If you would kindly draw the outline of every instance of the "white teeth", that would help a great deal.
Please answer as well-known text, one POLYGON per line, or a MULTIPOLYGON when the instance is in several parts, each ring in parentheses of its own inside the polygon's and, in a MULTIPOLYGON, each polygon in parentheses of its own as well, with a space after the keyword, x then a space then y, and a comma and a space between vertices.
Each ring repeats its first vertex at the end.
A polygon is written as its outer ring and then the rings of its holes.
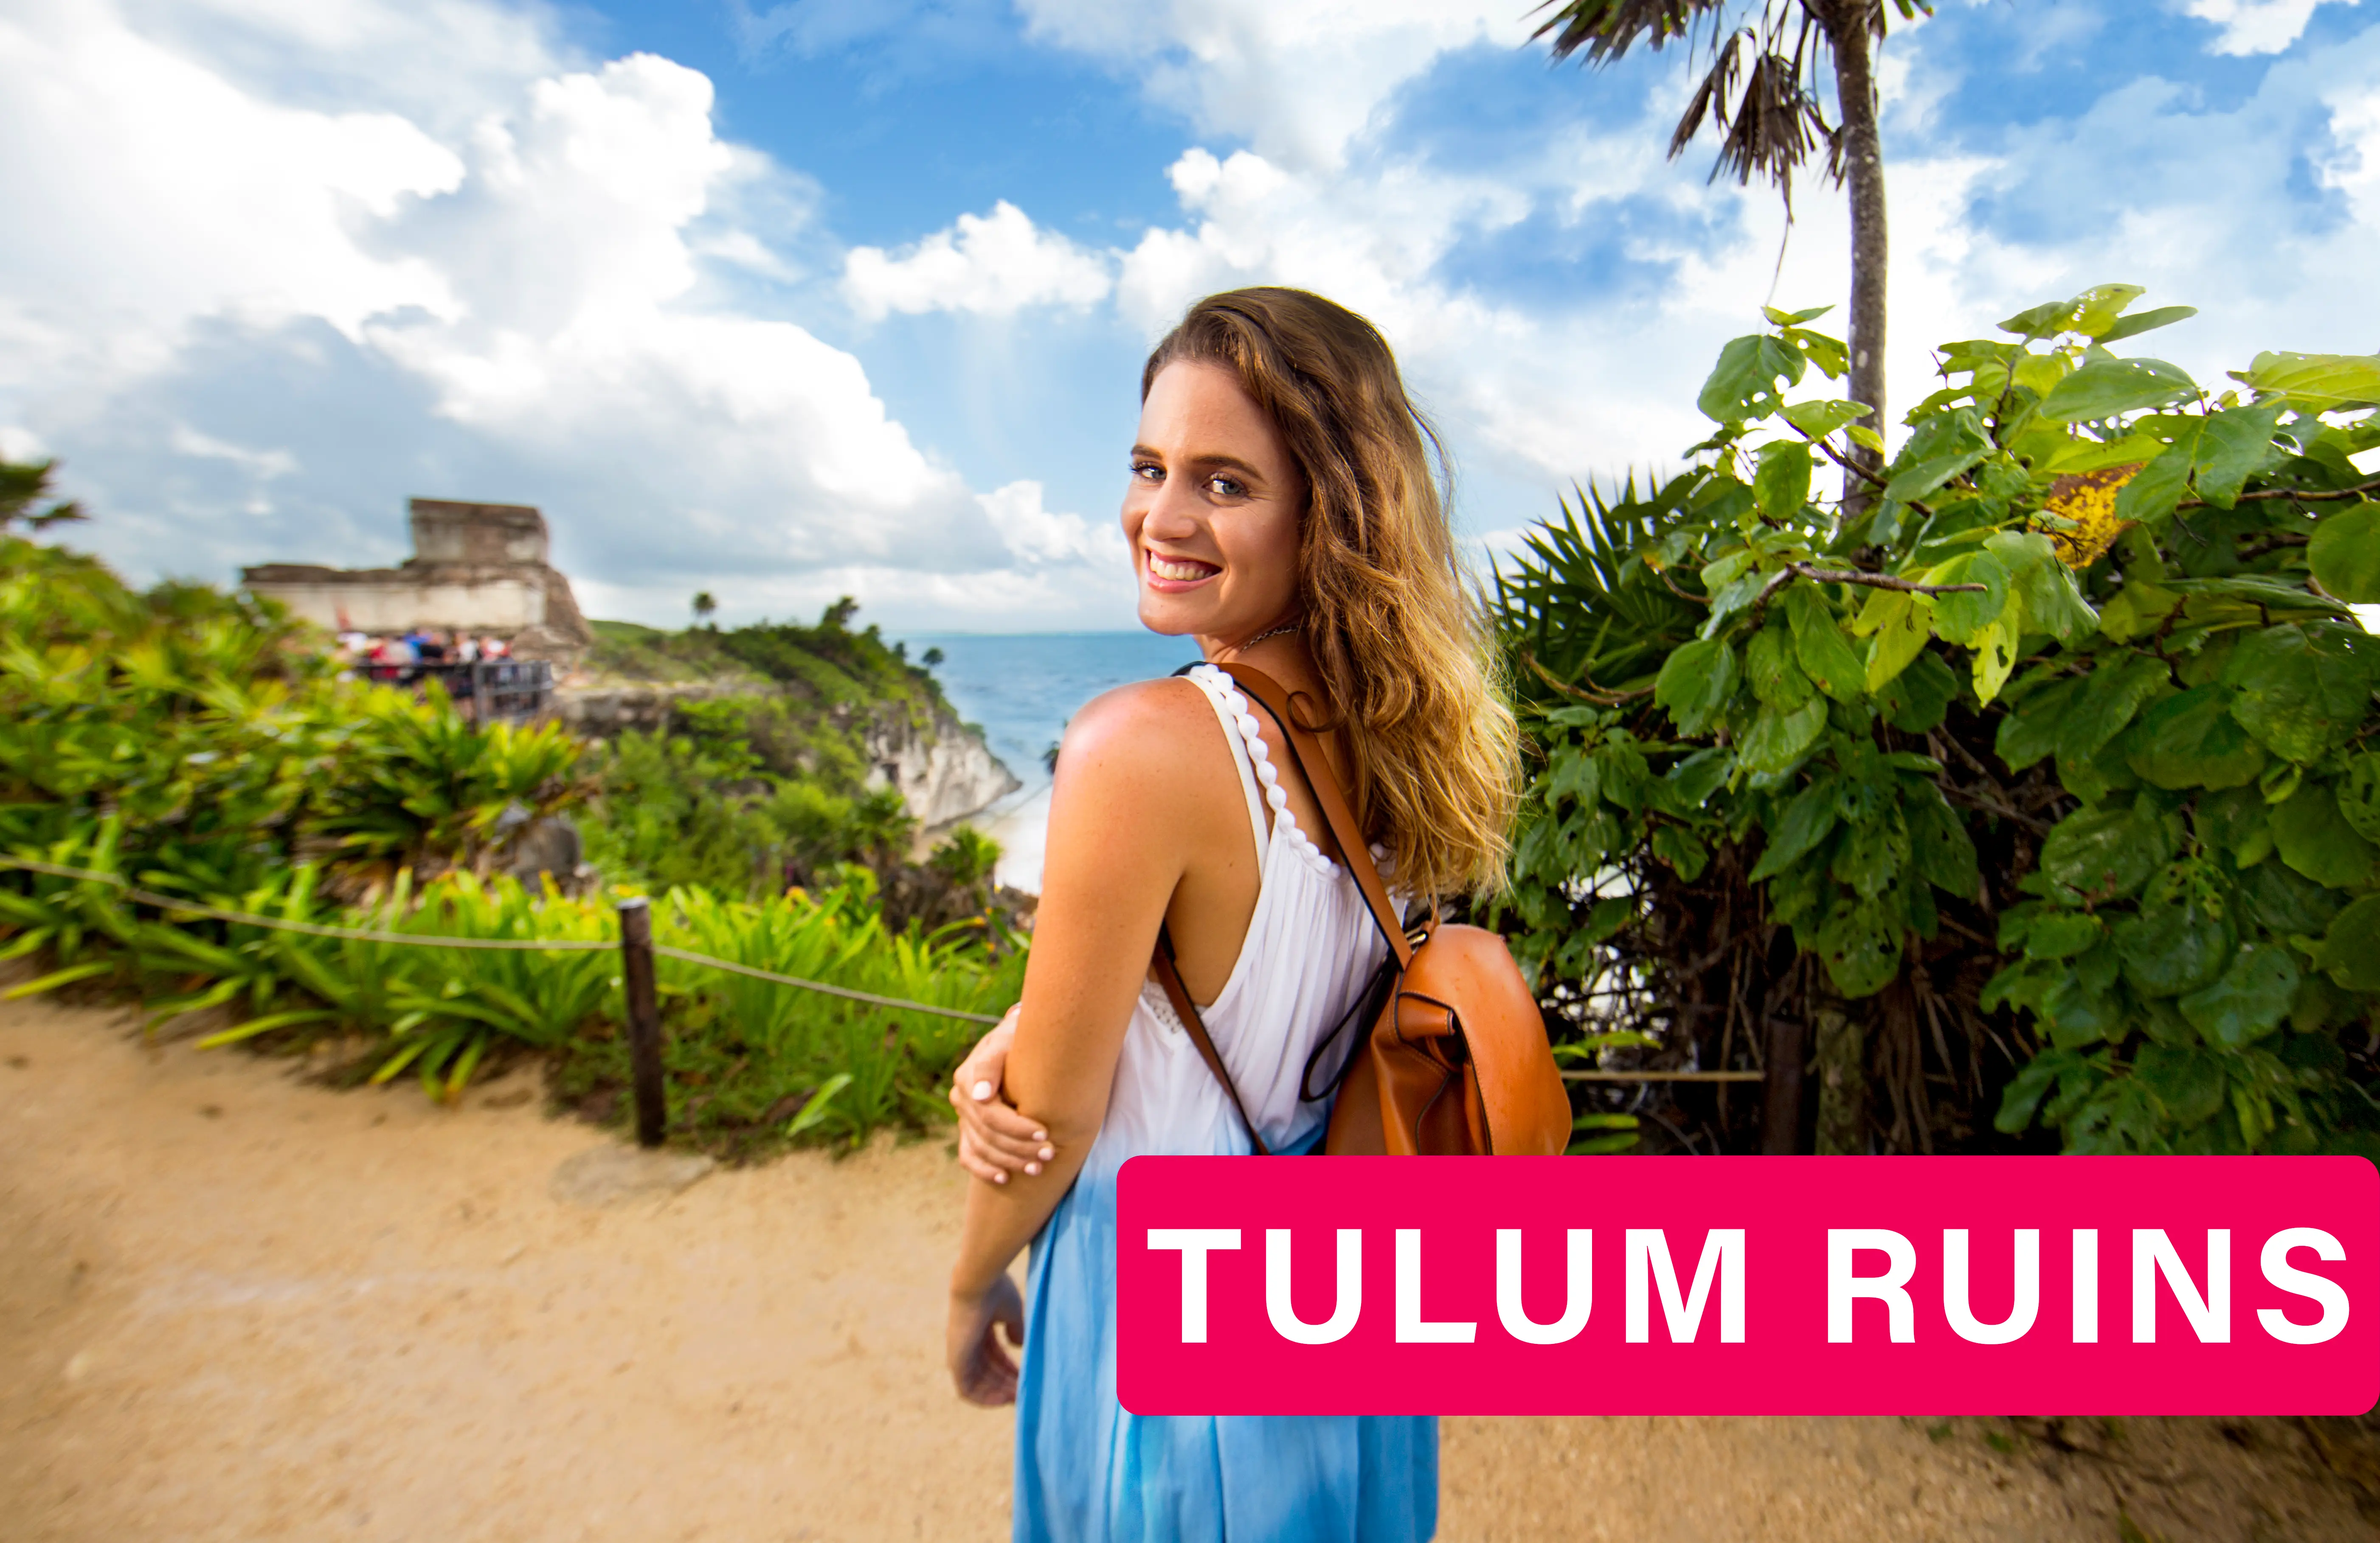
POLYGON ((1206 565, 1172 561, 1151 553, 1148 560, 1150 571, 1158 577, 1175 581, 1195 581, 1208 577, 1217 570, 1206 565))

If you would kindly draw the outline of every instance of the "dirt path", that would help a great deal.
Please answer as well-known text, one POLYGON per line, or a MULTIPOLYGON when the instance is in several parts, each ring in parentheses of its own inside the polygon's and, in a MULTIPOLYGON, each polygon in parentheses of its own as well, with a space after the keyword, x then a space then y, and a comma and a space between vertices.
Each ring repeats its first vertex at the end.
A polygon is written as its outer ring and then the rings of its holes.
MULTIPOLYGON (((67 1543, 302 1539, 988 1539, 1006 1537, 1010 1416, 961 1406, 939 1367, 940 1305, 962 1181, 941 1143, 880 1147, 838 1165, 811 1156, 705 1178, 677 1195, 592 1210, 552 1197, 555 1170, 602 1138, 542 1116, 525 1076, 474 1091, 460 1110, 433 1109, 414 1087, 338 1094, 299 1082, 287 1063, 141 1044, 110 1014, 19 1002, 0 1012, 0 1537, 67 1543)), ((1997 1452, 1978 1421, 1933 1440, 1917 1421, 1448 1420, 1442 1455, 1445 1539, 2117 1540, 2116 1494, 2154 1537, 2371 1540, 2380 1529, 2294 1425, 2134 1425, 2106 1458, 2057 1454, 2035 1441, 1997 1452)))

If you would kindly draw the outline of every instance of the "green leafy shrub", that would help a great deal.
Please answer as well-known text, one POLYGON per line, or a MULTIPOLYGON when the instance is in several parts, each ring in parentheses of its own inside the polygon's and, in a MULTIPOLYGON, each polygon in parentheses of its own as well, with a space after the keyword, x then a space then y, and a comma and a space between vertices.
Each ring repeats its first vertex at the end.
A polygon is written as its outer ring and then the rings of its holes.
MULTIPOLYGON (((1729 344, 1699 402, 1717 427, 1692 468, 1646 493, 1591 498, 1539 529, 1500 578, 1501 613, 1543 756, 1519 835, 1509 926, 1556 1006, 1590 1027, 1623 1019, 1704 1066, 1803 1056, 1803 1027, 1840 1014, 1857 1029, 1852 1098, 1876 1097, 1870 1139, 1888 1149, 1988 1145, 2044 1122, 2070 1150, 2376 1150, 2371 1032, 2380 997, 2380 764, 2372 752, 2380 654, 2346 603, 2380 601, 2380 483, 2350 459, 2380 444, 2380 358, 2265 354, 2218 395, 2163 360, 2119 358, 2109 345, 2192 314, 2185 307, 2126 315, 2137 287, 2109 285, 2009 320, 2006 338, 1951 343, 1938 352, 1945 384, 1910 414, 1911 437, 1883 473, 1829 500, 1816 474, 1870 439, 1851 402, 1790 398, 1809 374, 1840 375, 1842 346, 1808 327, 1818 313, 1769 312, 1772 331, 1729 344)), ((1721 1104, 1691 1112, 1718 1142, 1744 1134, 1721 1104)))

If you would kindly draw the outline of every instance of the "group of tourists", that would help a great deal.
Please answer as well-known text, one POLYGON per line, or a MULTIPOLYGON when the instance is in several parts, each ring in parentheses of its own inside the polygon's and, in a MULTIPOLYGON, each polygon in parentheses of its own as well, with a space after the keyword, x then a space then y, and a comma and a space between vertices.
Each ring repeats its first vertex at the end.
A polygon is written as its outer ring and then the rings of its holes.
POLYGON ((456 632, 417 627, 400 635, 369 635, 353 629, 341 632, 337 638, 342 664, 358 678, 399 684, 418 678, 425 666, 461 665, 509 658, 509 646, 502 638, 478 638, 456 632))

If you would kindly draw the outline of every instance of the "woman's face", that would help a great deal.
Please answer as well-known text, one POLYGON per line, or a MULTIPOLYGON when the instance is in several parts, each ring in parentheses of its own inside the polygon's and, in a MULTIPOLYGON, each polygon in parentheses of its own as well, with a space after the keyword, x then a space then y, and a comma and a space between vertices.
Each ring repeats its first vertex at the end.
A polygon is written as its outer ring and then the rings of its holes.
POLYGON ((1222 365, 1178 360, 1158 373, 1147 396, 1132 456, 1132 479, 1122 510, 1123 528, 1135 560, 1140 621, 1158 634, 1195 636, 1210 648, 1236 646, 1295 614, 1300 529, 1307 500, 1306 482, 1273 422, 1222 365))

